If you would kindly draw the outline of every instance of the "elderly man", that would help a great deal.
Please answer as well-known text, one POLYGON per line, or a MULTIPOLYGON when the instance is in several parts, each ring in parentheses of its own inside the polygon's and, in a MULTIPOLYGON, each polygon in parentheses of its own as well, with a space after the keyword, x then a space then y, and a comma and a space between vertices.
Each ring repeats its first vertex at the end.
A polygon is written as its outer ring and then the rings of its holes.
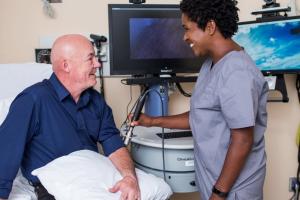
POLYGON ((96 83, 96 71, 100 66, 95 55, 93 47, 90 41, 86 38, 80 35, 65 35, 57 39, 52 48, 51 59, 53 66, 53 73, 49 80, 45 80, 26 89, 17 96, 11 105, 10 110, 6 119, 0 128, 0 199, 7 199, 11 190, 13 181, 20 167, 25 178, 33 184, 39 199, 47 200, 54 199, 41 184, 37 178, 30 173, 35 169, 43 166, 57 158, 75 151, 85 149, 97 151, 97 142, 100 142, 105 153, 120 172, 124 178, 109 190, 113 192, 121 191, 121 199, 128 200, 133 200, 140 199, 140 192, 132 160, 119 135, 119 131, 116 129, 111 110, 99 93, 92 88, 96 83))

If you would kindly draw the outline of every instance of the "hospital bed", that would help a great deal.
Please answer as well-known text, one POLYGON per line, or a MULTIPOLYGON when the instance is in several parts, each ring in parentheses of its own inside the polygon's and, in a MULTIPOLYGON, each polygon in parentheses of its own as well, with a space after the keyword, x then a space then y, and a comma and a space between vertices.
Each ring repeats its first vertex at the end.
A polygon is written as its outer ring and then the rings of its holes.
MULTIPOLYGON (((1 125, 8 112, 10 104, 17 95, 19 93, 27 87, 46 78, 49 78, 52 72, 51 65, 46 64, 28 63, 21 64, 0 64, 0 123, 1 125)), ((22 175, 21 172, 19 172, 13 184, 12 191, 10 195, 9 200, 36 200, 36 196, 33 188, 28 182, 22 175)))
MULTIPOLYGON (((16 96, 23 90, 27 87, 46 78, 49 78, 52 72, 52 68, 50 64, 28 63, 23 63, 21 64, 0 64, 0 125, 1 125, 7 114, 11 103, 16 96)), ((159 199, 165 199, 169 198, 172 193, 171 189, 164 181, 150 177, 144 172, 138 171, 138 175, 139 181, 143 181, 143 183, 140 182, 141 191, 145 190, 149 190, 149 184, 156 185, 152 188, 156 187, 156 191, 148 191, 153 196, 151 197, 142 199, 142 200, 159 199), (140 174, 142 174, 141 180, 140 178, 140 174), (156 192, 156 196, 154 195, 156 192)), ((36 196, 34 192, 34 189, 22 175, 20 171, 14 181, 12 190, 8 200, 36 200, 36 196)), ((111 170, 102 168, 103 175, 107 175, 107 172, 111 170)), ((101 199, 117 199, 119 198, 111 197, 105 196, 101 199)), ((47 188, 48 185, 44 185, 48 190, 53 188, 47 188)), ((107 168, 109 168, 112 166, 107 165, 107 168)), ((68 200, 67 198, 62 200, 68 200)))

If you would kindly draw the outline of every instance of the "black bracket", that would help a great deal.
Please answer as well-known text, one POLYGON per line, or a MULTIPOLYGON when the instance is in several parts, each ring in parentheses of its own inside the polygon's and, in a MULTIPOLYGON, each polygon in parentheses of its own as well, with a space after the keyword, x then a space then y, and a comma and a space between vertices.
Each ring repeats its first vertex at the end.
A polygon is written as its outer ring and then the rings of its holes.
POLYGON ((276 80, 275 89, 273 90, 278 91, 282 94, 282 98, 280 99, 268 99, 268 102, 282 102, 286 103, 289 102, 289 98, 287 92, 284 76, 283 74, 278 74, 273 76, 276 76, 276 80))
POLYGON ((126 85, 141 85, 156 84, 171 83, 190 82, 195 82, 197 81, 197 77, 195 76, 189 76, 183 77, 185 76, 173 76, 171 77, 140 77, 134 78, 122 79, 121 82, 126 85))
POLYGON ((296 83, 296 87, 298 96, 299 104, 300 102, 300 74, 297 74, 296 83))

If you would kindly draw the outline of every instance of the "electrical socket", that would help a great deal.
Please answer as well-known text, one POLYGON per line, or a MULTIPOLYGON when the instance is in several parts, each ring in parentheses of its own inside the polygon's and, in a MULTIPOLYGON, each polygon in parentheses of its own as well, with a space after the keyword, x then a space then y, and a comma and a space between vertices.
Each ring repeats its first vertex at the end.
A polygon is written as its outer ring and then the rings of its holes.
POLYGON ((295 186, 297 183, 297 178, 295 177, 290 177, 289 180, 289 192, 294 192, 296 190, 295 186))

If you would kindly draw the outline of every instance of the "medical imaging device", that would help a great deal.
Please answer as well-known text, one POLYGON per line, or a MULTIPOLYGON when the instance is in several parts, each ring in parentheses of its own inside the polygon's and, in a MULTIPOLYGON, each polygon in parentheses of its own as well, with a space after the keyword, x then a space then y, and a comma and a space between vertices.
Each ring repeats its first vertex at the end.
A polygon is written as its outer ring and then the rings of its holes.
MULTIPOLYGON (((176 76, 176 73, 198 73, 203 60, 195 57, 190 47, 183 40, 183 30, 181 22, 181 13, 178 5, 121 4, 112 4, 108 6, 109 10, 110 72, 113 75, 130 75, 131 77, 123 80, 123 83, 129 85, 141 85, 144 89, 135 109, 134 118, 137 118, 145 102, 145 113, 152 116, 168 115, 168 91, 170 83, 191 82, 196 81, 196 77, 176 76)), ((193 152, 193 143, 191 131, 187 130, 182 133, 177 130, 162 129, 157 127, 152 128, 136 127, 123 128, 122 132, 126 133, 124 140, 127 145, 131 140, 131 152, 135 163, 137 167, 164 178, 171 185, 173 192, 192 192, 197 191, 195 184, 194 159, 193 152)))
MULTIPOLYGON (((122 83, 129 85, 139 85, 143 88, 141 96, 138 100, 134 110, 134 119, 138 118, 145 103, 145 113, 152 116, 168 116, 168 95, 169 85, 175 83, 182 94, 187 95, 179 85, 183 82, 195 82, 197 77, 185 76, 177 76, 178 74, 183 75, 198 73, 204 58, 195 57, 190 47, 183 40, 184 31, 181 22, 181 14, 178 5, 122 4, 108 4, 109 22, 110 68, 111 75, 130 75, 130 78, 123 79, 122 83)), ((254 60, 257 66, 270 81, 270 88, 282 92, 282 102, 289 102, 283 75, 287 73, 300 73, 300 47, 300 21, 300 17, 282 17, 266 18, 253 21, 239 23, 239 32, 233 37, 254 60)), ((146 171, 162 177, 170 184, 174 192, 196 192, 193 150, 193 141, 190 130, 183 131, 157 128, 131 127, 124 126, 121 131, 125 134, 124 139, 126 145, 131 142, 131 152, 136 166, 146 171)))

